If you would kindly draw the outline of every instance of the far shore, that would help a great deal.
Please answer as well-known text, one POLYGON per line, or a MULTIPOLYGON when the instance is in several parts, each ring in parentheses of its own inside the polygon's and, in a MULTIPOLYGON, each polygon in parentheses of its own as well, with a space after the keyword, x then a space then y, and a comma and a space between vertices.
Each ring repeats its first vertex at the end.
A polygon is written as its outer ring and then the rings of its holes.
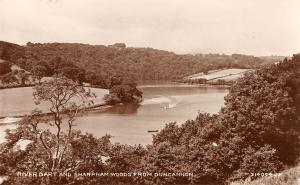
MULTIPOLYGON (((3 89, 9 89, 18 88, 29 87, 33 87, 36 85, 34 84, 24 84, 26 85, 21 85, 7 86, 0 86, 0 90, 3 89)), ((104 89, 104 88, 97 86, 83 86, 86 87, 95 88, 100 89, 104 89)))
MULTIPOLYGON (((173 84, 157 84, 143 85, 139 85, 136 87, 140 88, 158 86, 164 87, 171 86, 179 85, 177 86, 183 86, 200 87, 219 87, 228 88, 232 87, 230 85, 222 84, 197 84, 193 83, 175 82, 171 81, 169 82, 173 84)), ((28 85, 24 85, 8 86, 6 87, 0 86, 0 90, 8 89, 12 89, 28 87, 33 87, 36 85, 29 84, 28 85)), ((89 88, 102 89, 106 89, 99 86, 85 86, 87 85, 83 86, 89 88)))

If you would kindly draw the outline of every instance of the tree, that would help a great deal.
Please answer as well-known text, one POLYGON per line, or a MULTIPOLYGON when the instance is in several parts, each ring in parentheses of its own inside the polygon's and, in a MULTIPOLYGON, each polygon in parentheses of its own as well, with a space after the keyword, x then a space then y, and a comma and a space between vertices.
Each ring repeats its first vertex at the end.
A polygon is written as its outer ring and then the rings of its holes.
MULTIPOLYGON (((86 107, 92 104, 90 98, 95 97, 90 90, 87 90, 78 84, 67 78, 57 76, 53 80, 37 84, 34 88, 34 97, 37 104, 41 102, 47 102, 49 106, 49 116, 43 115, 40 111, 36 111, 32 114, 26 117, 19 123, 19 127, 14 131, 7 134, 8 142, 1 147, 0 160, 4 166, 0 165, 0 172, 4 173, 4 175, 8 175, 18 168, 21 171, 46 171, 54 173, 64 173, 71 169, 74 170, 81 167, 83 161, 73 155, 76 150, 76 141, 84 140, 85 136, 80 133, 73 130, 73 123, 76 117, 85 110, 86 107), (21 139, 25 139, 31 141, 31 144, 23 151, 14 151, 13 146, 21 139), (46 122, 50 127, 54 126, 57 130, 41 129, 38 125, 46 122), (16 158, 10 160, 8 155, 12 155, 16 158), (4 169, 6 166, 11 168, 12 171, 4 169)), ((39 178, 40 183, 54 184, 57 179, 56 177, 50 178, 39 178)))
POLYGON ((47 73, 47 69, 46 67, 41 65, 39 65, 35 66, 32 70, 32 73, 33 77, 37 79, 39 83, 40 83, 40 82, 43 76, 44 77, 45 77, 47 73))
POLYGON ((121 85, 122 84, 124 79, 123 80, 122 76, 114 76, 110 78, 110 88, 112 88, 114 86, 121 85))
POLYGON ((137 89, 135 84, 123 84, 119 85, 116 85, 111 88, 110 87, 109 94, 107 95, 105 95, 104 99, 107 104, 127 103, 133 103, 137 104, 141 102, 142 100, 142 93, 141 91, 137 89))
POLYGON ((268 144, 275 148, 279 156, 280 160, 286 164, 293 164, 299 154, 299 141, 298 137, 300 132, 299 125, 299 117, 297 111, 299 111, 300 79, 300 63, 299 56, 294 56, 292 60, 287 60, 273 66, 261 69, 256 72, 247 75, 235 83, 228 94, 225 99, 225 107, 222 109, 220 117, 223 125, 228 127, 229 131, 233 134, 244 138, 245 142, 249 145, 255 146, 256 145, 260 146, 266 144, 268 144))
MULTIPOLYGON (((56 134, 56 139, 54 147, 55 149, 54 153, 45 143, 45 148, 51 155, 52 162, 51 171, 59 169, 62 161, 71 138, 73 122, 79 111, 83 110, 87 106, 91 105, 93 103, 88 99, 94 96, 90 91, 86 91, 83 87, 74 82, 73 81, 63 77, 55 77, 54 80, 37 85, 34 89, 35 89, 34 96, 37 103, 44 101, 50 103, 51 107, 49 109, 53 116, 53 122, 57 129, 56 134), (62 125, 63 123, 62 116, 64 114, 68 117, 67 122, 68 126, 67 135, 62 132, 62 125)), ((43 141, 42 136, 40 136, 42 141, 43 141)))
POLYGON ((20 82, 23 87, 26 83, 27 82, 29 81, 29 73, 22 69, 17 71, 17 75, 20 79, 20 82))
POLYGON ((9 73, 8 73, 4 75, 1 77, 2 83, 6 86, 14 85, 18 84, 18 79, 14 76, 16 75, 11 74, 13 73, 11 72, 9 73))
POLYGON ((64 67, 59 70, 59 74, 60 74, 68 78, 78 82, 79 84, 83 84, 82 83, 85 79, 85 72, 84 70, 77 67, 64 67))
POLYGON ((0 59, 0 76, 7 74, 7 73, 11 72, 11 63, 7 61, 1 61, 0 59))
POLYGON ((53 57, 49 60, 48 60, 47 64, 49 67, 51 71, 51 75, 57 74, 57 75, 59 74, 59 70, 63 67, 65 67, 65 61, 63 57, 59 56, 55 56, 53 57))

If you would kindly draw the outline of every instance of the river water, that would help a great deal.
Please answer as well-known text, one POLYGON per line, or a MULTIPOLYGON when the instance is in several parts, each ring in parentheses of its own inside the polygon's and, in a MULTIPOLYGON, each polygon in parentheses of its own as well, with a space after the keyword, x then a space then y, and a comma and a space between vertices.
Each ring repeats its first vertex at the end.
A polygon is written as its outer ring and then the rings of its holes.
MULTIPOLYGON (((189 119, 194 119, 199 111, 213 113, 217 113, 220 109, 224 102, 224 96, 228 93, 228 89, 223 87, 209 86, 196 86, 177 84, 166 84, 144 85, 139 86, 139 89, 142 90, 144 99, 140 106, 132 105, 119 105, 103 110, 96 110, 89 112, 82 116, 77 118, 75 122, 76 124, 75 129, 79 129, 83 132, 91 133, 98 137, 108 134, 112 135, 112 141, 124 144, 141 144, 143 145, 150 144, 152 140, 152 133, 148 133, 148 130, 159 130, 163 128, 166 123, 173 122, 180 124, 189 119)), ((28 114, 32 109, 37 108, 32 97, 32 88, 20 88, 0 90, 0 116, 11 117, 18 115, 28 114)), ((96 103, 103 102, 102 97, 109 91, 101 89, 92 89, 97 95, 96 103)), ((41 104, 38 108, 45 111, 47 110, 47 104, 41 104)), ((5 128, 8 126, 0 126, 0 131, 5 128)), ((1 141, 1 132, 0 139, 1 141)))

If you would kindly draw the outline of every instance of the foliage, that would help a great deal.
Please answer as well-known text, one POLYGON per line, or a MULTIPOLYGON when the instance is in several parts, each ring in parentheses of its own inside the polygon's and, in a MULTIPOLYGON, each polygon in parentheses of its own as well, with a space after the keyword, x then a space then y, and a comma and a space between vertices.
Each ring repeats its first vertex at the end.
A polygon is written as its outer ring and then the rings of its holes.
POLYGON ((112 77, 117 75, 131 79, 135 81, 150 80, 178 80, 189 75, 201 72, 206 72, 213 69, 234 68, 257 68, 278 60, 273 60, 266 58, 260 58, 252 56, 233 54, 234 55, 212 54, 181 55, 170 52, 148 48, 131 48, 122 43, 118 43, 110 46, 63 43, 56 43, 38 44, 29 43, 25 46, 20 46, 4 42, 0 42, 0 52, 4 53, 0 58, 6 59, 29 71, 33 70, 33 67, 42 64, 49 70, 48 76, 64 71, 72 79, 81 82, 85 73, 85 81, 94 85, 98 85, 109 89, 109 84, 108 80, 112 77), (81 71, 79 76, 76 74, 79 69, 84 69, 86 72, 81 71), (63 68, 70 67, 67 69, 63 68))
POLYGON ((15 75, 11 72, 9 73, 8 73, 4 75, 1 77, 1 81, 3 85, 7 86, 15 84, 18 84, 18 80, 15 75))
POLYGON ((32 83, 29 77, 30 77, 29 73, 24 70, 20 70, 16 69, 2 76, 1 79, 0 78, 3 87, 11 87, 9 86, 15 87, 19 86, 20 87, 28 86, 32 83))
POLYGON ((299 145, 299 120, 300 98, 300 60, 299 56, 294 56, 293 60, 285 61, 267 68, 262 69, 245 77, 240 80, 232 87, 230 92, 225 99, 225 107, 222 109, 220 117, 223 125, 229 128, 229 134, 239 135, 252 146, 258 145, 269 144, 277 150, 280 160, 287 164, 292 164, 299 153, 299 148, 295 147, 299 145))
POLYGON ((104 98, 104 99, 106 103, 111 105, 119 103, 132 103, 137 104, 141 102, 142 100, 142 92, 136 88, 136 84, 135 83, 125 82, 121 82, 118 78, 118 80, 115 79, 114 81, 112 78, 111 82, 112 86, 109 90, 109 94, 105 95, 104 98))
POLYGON ((38 65, 33 67, 31 72, 34 78, 36 78, 40 83, 40 81, 42 78, 42 77, 46 76, 47 72, 47 68, 45 66, 41 65, 38 65))
POLYGON ((21 66, 24 68, 25 64, 25 48, 16 44, 6 42, 2 41, 0 41, 0 59, 2 59, 8 61, 13 62, 17 61, 24 64, 24 65, 21 66))
POLYGON ((11 72, 11 63, 7 61, 1 61, 0 59, 0 76, 7 74, 7 73, 11 72))
POLYGON ((250 173, 274 173, 282 170, 284 166, 290 166, 296 163, 299 157, 300 143, 299 139, 300 131, 300 121, 299 117, 300 103, 300 55, 295 55, 292 60, 286 60, 276 65, 270 66, 247 75, 235 83, 231 88, 230 92, 225 99, 225 105, 218 115, 211 115, 200 113, 195 120, 190 120, 178 127, 175 123, 170 123, 153 138, 153 145, 144 159, 142 169, 149 171, 168 171, 166 172, 186 171, 193 172, 194 176, 187 178, 181 178, 177 179, 173 177, 168 178, 150 179, 146 179, 154 184, 170 184, 179 182, 197 184, 201 183, 214 184, 226 184, 231 181, 249 178, 253 180, 258 177, 252 177, 250 173))
MULTIPOLYGON (((79 112, 84 110, 85 106, 90 104, 89 98, 94 96, 84 88, 71 80, 61 77, 57 77, 52 80, 37 85, 34 89, 34 96, 37 104, 42 101, 48 103, 50 112, 49 116, 45 116, 39 111, 35 111, 33 114, 26 117, 20 122, 17 130, 12 131, 8 131, 7 142, 1 146, 1 152, 0 156, 1 164, 0 169, 1 175, 16 176, 16 170, 36 172, 41 171, 55 173, 65 173, 71 170, 80 170, 83 165, 87 166, 98 165, 89 158, 94 148, 90 151, 86 149, 90 153, 83 153, 77 155, 78 146, 77 142, 83 143, 88 142, 92 143, 86 147, 94 147, 93 144, 96 145, 101 141, 92 137, 93 141, 89 140, 89 135, 83 135, 79 132, 73 131, 74 121, 79 112), (14 145, 21 139, 32 141, 24 151, 20 150, 14 150, 14 145), (41 129, 44 127, 39 127, 40 124, 48 124, 47 129, 41 129), (53 125, 57 129, 49 130, 53 125), (16 156, 12 160, 11 156, 16 156)), ((41 183, 55 184, 64 179, 59 178, 58 182, 53 178, 44 178, 37 180, 41 183)), ((27 184, 30 179, 20 178, 11 178, 10 181, 19 180, 23 183, 27 184)), ((96 154, 102 154, 98 152, 96 154)))

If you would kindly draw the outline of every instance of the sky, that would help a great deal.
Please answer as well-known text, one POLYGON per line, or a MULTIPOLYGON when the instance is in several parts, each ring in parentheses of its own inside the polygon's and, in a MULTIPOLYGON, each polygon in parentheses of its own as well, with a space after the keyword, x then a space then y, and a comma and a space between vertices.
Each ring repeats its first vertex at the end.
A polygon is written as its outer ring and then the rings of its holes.
POLYGON ((11 42, 24 45, 28 42, 40 43, 55 42, 82 43, 100 45, 107 45, 122 42, 131 47, 149 47, 171 51, 181 54, 186 53, 222 53, 227 54, 238 53, 259 56, 275 55, 288 56, 300 52, 300 0, 0 0, 0 40, 11 42))

